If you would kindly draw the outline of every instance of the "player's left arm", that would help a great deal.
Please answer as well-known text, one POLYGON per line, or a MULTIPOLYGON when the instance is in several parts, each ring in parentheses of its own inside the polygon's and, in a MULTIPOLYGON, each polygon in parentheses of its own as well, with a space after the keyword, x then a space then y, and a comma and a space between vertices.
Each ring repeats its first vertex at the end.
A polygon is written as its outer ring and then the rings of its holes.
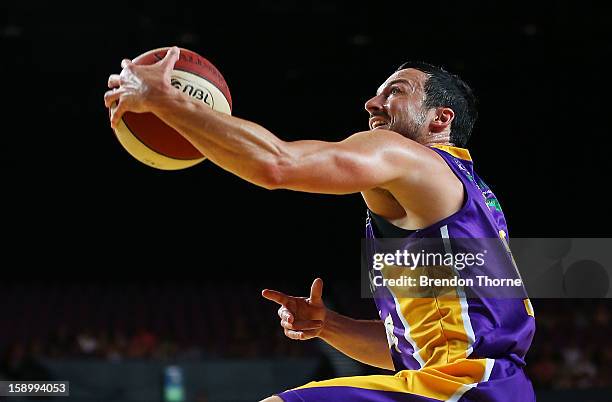
POLYGON ((421 159, 428 159, 426 148, 393 132, 381 130, 358 133, 341 142, 309 141, 285 142, 260 125, 213 110, 204 104, 183 94, 170 85, 170 74, 178 56, 178 49, 169 51, 162 61, 150 66, 137 66, 126 60, 122 62, 123 70, 120 75, 112 75, 109 79, 109 87, 114 88, 105 95, 106 106, 111 108, 111 125, 115 126, 125 111, 139 112, 148 111, 153 113, 184 136, 207 158, 221 167, 254 184, 271 189, 279 188, 318 193, 345 194, 358 192, 376 187, 381 187, 399 177, 412 173, 416 174, 427 166, 421 159), (118 101, 118 107, 111 106, 118 101))

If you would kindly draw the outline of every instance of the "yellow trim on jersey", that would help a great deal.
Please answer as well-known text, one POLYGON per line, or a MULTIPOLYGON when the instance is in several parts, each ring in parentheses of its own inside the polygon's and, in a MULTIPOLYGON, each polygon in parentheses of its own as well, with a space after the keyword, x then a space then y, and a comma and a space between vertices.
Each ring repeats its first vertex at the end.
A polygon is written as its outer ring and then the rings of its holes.
POLYGON ((458 147, 443 145, 433 145, 431 146, 442 150, 445 151, 455 157, 465 160, 472 161, 471 155, 467 149, 458 147))
POLYGON ((400 308, 410 327, 410 334, 419 349, 419 354, 425 363, 425 367, 433 365, 445 364, 466 357, 470 346, 463 321, 460 299, 456 296, 446 295, 437 298, 429 299, 399 299, 400 308))
POLYGON ((472 385, 487 380, 487 359, 462 359, 445 365, 426 367, 419 370, 403 370, 393 376, 387 375, 378 375, 351 377, 346 377, 328 380, 311 382, 295 389, 342 386, 362 388, 370 390, 408 393, 438 400, 446 401, 462 389, 467 390, 466 385, 472 385))
POLYGON ((526 298, 527 299, 523 299, 523 302, 528 315, 529 315, 535 318, 533 307, 530 301, 530 299, 526 298))
MULTIPOLYGON (((387 287, 396 299, 395 303, 399 305, 399 311, 408 325, 409 336, 414 343, 415 351, 418 355, 417 359, 425 367, 446 364, 461 359, 466 358, 471 347, 469 338, 463 320, 461 300, 455 287, 407 286, 393 286, 388 284, 387 287)), ((384 266, 380 273, 386 279, 415 278, 415 283, 419 283, 419 278, 424 277, 434 279, 449 279, 456 276, 451 267, 444 266, 411 268, 395 266, 384 266)))

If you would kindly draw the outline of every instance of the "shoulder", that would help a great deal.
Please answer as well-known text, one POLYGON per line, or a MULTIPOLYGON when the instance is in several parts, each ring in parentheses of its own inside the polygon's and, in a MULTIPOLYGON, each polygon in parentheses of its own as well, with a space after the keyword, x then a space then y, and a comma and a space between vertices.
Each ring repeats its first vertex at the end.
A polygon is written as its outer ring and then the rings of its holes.
POLYGON ((386 159, 392 159, 397 162, 399 159, 418 164, 424 163, 426 165, 432 163, 442 166, 447 166, 443 158, 430 148, 393 131, 379 129, 375 130, 357 132, 339 143, 343 146, 357 148, 365 148, 374 153, 378 153, 386 159))

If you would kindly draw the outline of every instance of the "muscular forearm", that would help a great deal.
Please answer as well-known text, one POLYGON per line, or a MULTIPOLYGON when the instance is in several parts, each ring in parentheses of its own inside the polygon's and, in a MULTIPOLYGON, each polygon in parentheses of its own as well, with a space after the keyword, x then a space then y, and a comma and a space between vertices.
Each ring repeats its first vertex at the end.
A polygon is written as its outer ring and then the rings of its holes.
POLYGON ((153 111, 159 118, 182 134, 189 141, 207 158, 224 169, 229 171, 250 182, 265 187, 272 187, 274 180, 276 162, 282 154, 282 146, 283 142, 263 127, 251 122, 224 114, 213 110, 201 102, 182 95, 177 92, 170 92, 156 102, 153 111))
POLYGON ((356 320, 328 310, 326 316, 325 325, 319 337, 335 348, 352 358, 366 364, 390 370, 394 369, 386 338, 384 325, 381 321, 361 320, 356 320))

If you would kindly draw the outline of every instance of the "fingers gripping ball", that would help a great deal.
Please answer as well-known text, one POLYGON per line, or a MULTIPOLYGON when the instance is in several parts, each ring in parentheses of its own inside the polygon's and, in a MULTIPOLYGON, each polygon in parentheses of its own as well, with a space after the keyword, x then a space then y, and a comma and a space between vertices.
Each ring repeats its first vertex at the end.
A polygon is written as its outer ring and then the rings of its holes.
MULTIPOLYGON (((126 112, 114 131, 121 145, 136 159, 152 167, 165 170, 175 170, 182 169, 195 165, 205 159, 201 153, 188 141, 171 127, 166 124, 152 113, 138 113, 126 112)), ((218 69, 206 59, 192 51, 180 48, 180 56, 171 75, 171 85, 192 98, 199 100, 213 109, 224 113, 231 114, 232 104, 231 96, 227 84, 218 69)), ((161 48, 146 52, 132 61, 135 65, 148 65, 153 64, 163 59, 170 48, 161 48)))

